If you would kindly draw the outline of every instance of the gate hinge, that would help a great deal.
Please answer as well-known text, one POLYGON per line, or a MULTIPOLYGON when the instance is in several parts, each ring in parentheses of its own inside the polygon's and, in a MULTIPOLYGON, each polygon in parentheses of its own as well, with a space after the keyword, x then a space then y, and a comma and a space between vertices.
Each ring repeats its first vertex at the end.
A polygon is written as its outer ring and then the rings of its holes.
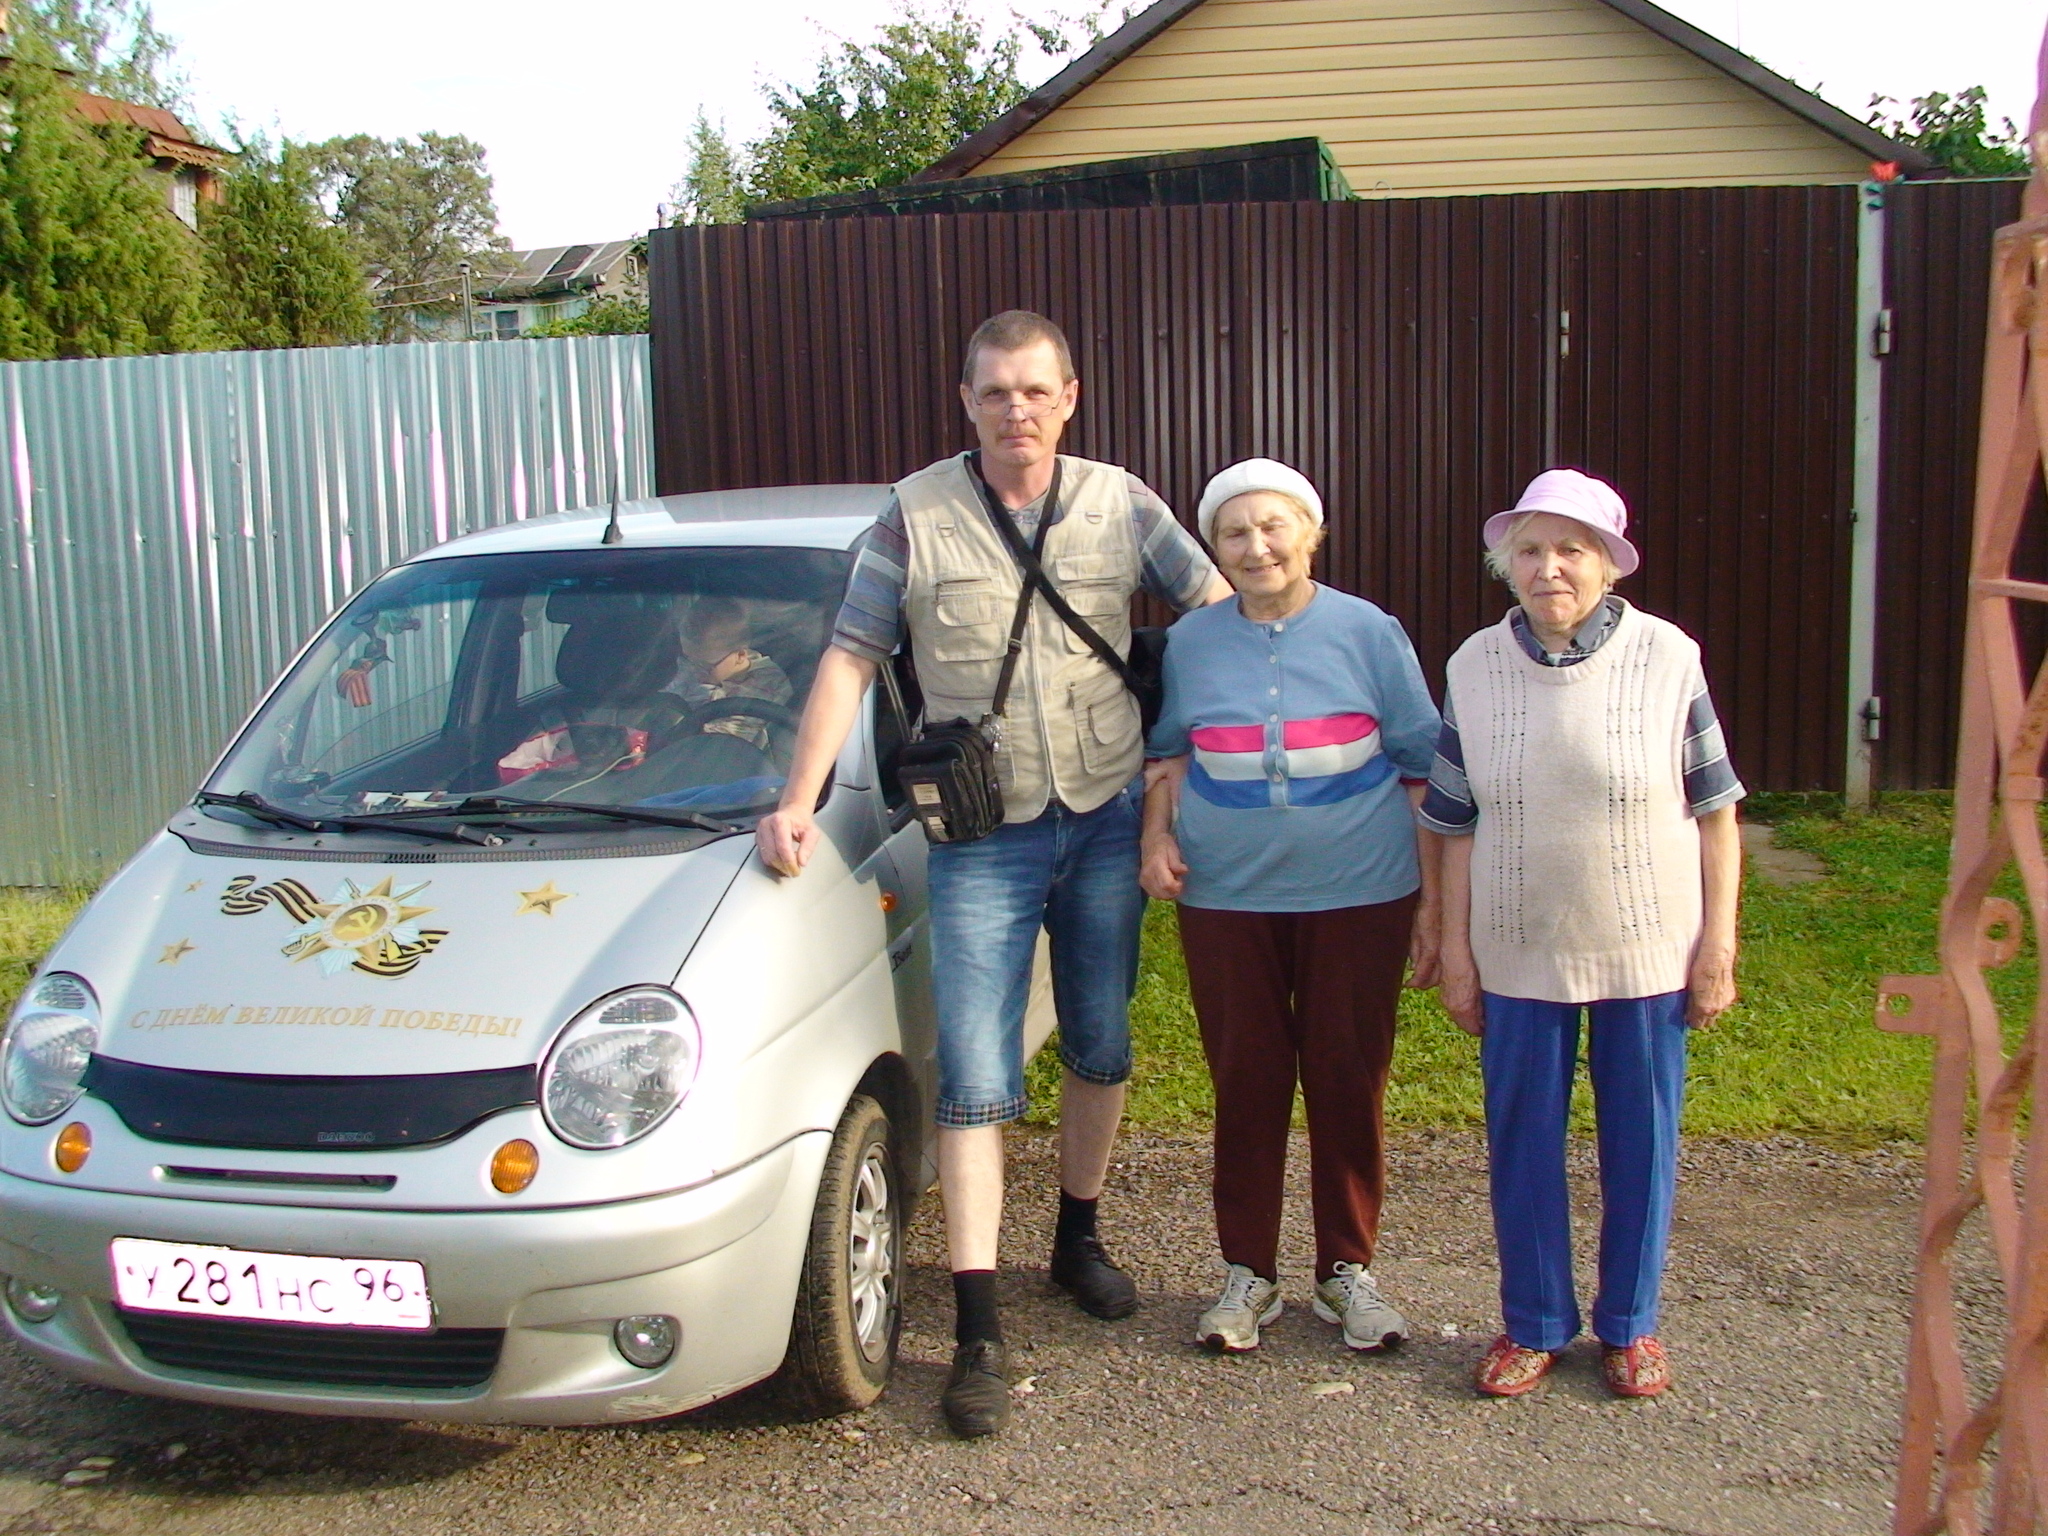
POLYGON ((1888 307, 1877 310, 1872 326, 1870 342, 1872 357, 1884 357, 1891 353, 1893 345, 1893 311, 1888 307))

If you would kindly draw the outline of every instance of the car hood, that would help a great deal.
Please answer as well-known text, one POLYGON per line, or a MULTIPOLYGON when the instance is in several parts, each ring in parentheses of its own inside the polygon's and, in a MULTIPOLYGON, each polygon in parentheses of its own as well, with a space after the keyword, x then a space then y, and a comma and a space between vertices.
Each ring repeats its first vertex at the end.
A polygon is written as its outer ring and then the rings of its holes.
POLYGON ((197 854, 168 833, 151 842, 92 902, 46 963, 86 977, 100 999, 103 1022, 99 1054, 144 1064, 211 1071, 294 1075, 448 1073, 537 1063, 565 1021, 593 1000, 624 986, 671 982, 753 846, 750 837, 726 837, 683 852, 629 857, 455 861, 431 863, 327 862, 197 854))

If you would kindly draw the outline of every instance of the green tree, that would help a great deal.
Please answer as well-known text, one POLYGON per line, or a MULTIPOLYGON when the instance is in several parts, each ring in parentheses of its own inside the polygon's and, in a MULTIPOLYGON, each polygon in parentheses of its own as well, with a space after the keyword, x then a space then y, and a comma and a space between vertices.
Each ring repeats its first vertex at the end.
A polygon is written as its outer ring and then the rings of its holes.
POLYGON ((497 212, 483 148, 467 137, 424 133, 416 139, 384 140, 362 135, 334 139, 307 148, 308 163, 319 184, 321 201, 377 281, 377 334, 385 341, 410 340, 424 334, 427 317, 454 313, 459 307, 459 263, 480 253, 508 248, 497 232, 497 212))
POLYGON ((877 40, 861 45, 842 39, 821 62, 810 85, 769 86, 764 92, 774 125, 752 149, 749 193, 759 201, 900 184, 1022 98, 1026 90, 1016 71, 1022 44, 1013 33, 991 36, 980 19, 957 4, 936 15, 913 9, 882 27, 877 40))
POLYGON ((74 111, 71 87, 52 70, 18 59, 0 75, 0 103, 5 109, 5 130, 0 136, 0 356, 12 359, 103 356, 195 349, 215 341, 203 309, 204 279, 197 242, 166 209, 160 182, 141 157, 140 134, 125 125, 90 126, 74 111))
POLYGON ((957 0, 941 11, 925 10, 913 1, 870 42, 839 39, 818 65, 811 83, 763 87, 772 123, 766 136, 738 151, 700 115, 691 137, 690 169, 675 192, 682 223, 733 222, 744 214, 738 204, 901 184, 1019 101, 1029 89, 1018 70, 1028 51, 1053 64, 1091 45, 1137 10, 1137 4, 1102 0, 1073 13, 1040 9, 1034 19, 1016 15, 1011 31, 994 31, 957 0))
POLYGON ((225 343, 238 348, 286 348, 353 343, 368 340, 373 320, 363 269, 345 232, 330 222, 319 205, 317 180, 305 148, 286 142, 275 147, 259 136, 237 146, 237 161, 223 180, 221 201, 201 203, 200 226, 215 324, 225 343))
POLYGON ((155 28, 151 6, 143 0, 15 0, 9 19, 25 57, 69 71, 80 88, 115 99, 183 113, 189 110, 187 80, 172 65, 174 44, 155 28))
POLYGON ((645 333, 650 329, 650 310, 645 301, 619 296, 605 296, 597 299, 583 312, 571 318, 545 321, 527 329, 523 334, 527 338, 565 337, 645 333))
POLYGON ((2001 127, 1993 129, 1987 122, 1985 88, 1973 85, 1952 97, 1939 91, 1913 98, 1903 113, 1896 98, 1873 96, 1868 123, 1896 141, 1918 147, 1958 177, 2026 176, 2031 170, 2022 137, 2010 118, 2000 119, 2001 127))
POLYGON ((689 168, 670 194, 678 224, 724 224, 741 222, 744 217, 746 169, 745 155, 734 146, 721 127, 715 127, 700 108, 690 136, 689 168))

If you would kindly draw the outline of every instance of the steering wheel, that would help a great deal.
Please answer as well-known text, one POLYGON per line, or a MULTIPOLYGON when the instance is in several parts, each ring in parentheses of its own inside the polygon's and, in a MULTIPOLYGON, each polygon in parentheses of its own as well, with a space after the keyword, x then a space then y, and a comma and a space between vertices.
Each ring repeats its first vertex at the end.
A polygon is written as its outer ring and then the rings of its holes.
POLYGON ((792 750, 799 722, 799 715, 787 705, 767 699, 737 695, 711 701, 690 711, 675 727, 671 740, 702 733, 713 722, 730 718, 758 719, 769 728, 770 745, 768 755, 786 762, 792 750))

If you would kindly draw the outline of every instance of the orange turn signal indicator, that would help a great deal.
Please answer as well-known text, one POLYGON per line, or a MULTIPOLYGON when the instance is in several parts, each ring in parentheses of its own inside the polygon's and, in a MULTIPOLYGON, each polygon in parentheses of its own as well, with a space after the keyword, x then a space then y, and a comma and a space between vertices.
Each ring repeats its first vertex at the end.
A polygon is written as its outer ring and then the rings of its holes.
POLYGON ((92 1139, 89 1127, 81 1122, 72 1122, 64 1127, 56 1139, 53 1150, 53 1159, 60 1172, 71 1175, 83 1167, 91 1153, 92 1139))
POLYGON ((538 1150, 531 1141, 515 1139, 500 1145, 491 1160, 490 1176, 493 1187, 502 1194, 516 1194, 526 1189, 537 1175, 540 1162, 538 1150))
POLYGON ((882 890, 879 895, 879 902, 881 909, 884 913, 891 913, 896 909, 899 899, 896 893, 886 890, 882 890))

